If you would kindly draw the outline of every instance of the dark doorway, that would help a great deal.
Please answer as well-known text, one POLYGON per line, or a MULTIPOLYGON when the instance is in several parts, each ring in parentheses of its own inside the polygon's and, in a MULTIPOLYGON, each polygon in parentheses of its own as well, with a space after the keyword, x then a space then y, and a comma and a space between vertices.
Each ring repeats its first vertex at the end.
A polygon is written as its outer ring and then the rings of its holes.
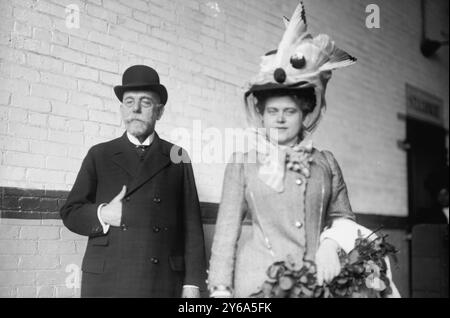
POLYGON ((407 140, 409 145, 408 158, 409 217, 411 225, 420 224, 447 224, 446 218, 442 211, 442 207, 439 201, 439 194, 443 187, 448 187, 448 170, 446 156, 446 131, 444 128, 421 121, 413 119, 407 119, 407 140))
MULTIPOLYGON (((413 119, 407 119, 408 161, 409 221, 410 219, 412 237, 410 254, 411 260, 411 295, 415 298, 448 298, 448 273, 449 269, 448 258, 448 223, 443 211, 441 194, 444 187, 448 190, 448 170, 446 154, 446 130, 438 126, 413 119)), ((447 205, 448 203, 448 191, 447 193, 447 205)))

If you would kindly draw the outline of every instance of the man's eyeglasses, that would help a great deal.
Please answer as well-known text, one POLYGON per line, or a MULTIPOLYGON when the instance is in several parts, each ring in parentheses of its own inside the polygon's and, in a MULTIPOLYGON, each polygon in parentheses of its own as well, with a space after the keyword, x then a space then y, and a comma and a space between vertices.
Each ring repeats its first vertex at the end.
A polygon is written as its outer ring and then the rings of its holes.
POLYGON ((123 101, 123 105, 128 108, 131 108, 135 106, 137 104, 136 103, 143 108, 150 108, 160 106, 161 104, 152 99, 148 98, 149 97, 146 97, 142 98, 137 101, 136 100, 132 98, 128 98, 123 101))

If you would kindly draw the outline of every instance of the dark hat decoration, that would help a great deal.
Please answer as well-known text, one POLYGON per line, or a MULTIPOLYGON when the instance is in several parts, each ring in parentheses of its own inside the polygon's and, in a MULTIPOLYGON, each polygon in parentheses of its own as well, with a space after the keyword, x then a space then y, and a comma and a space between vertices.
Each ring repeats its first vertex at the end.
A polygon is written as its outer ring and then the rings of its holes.
POLYGON ((145 90, 153 91, 159 95, 161 99, 161 102, 164 106, 167 102, 168 98, 168 94, 166 88, 160 84, 160 79, 158 74, 153 68, 143 65, 136 65, 127 69, 123 75, 122 81, 122 85, 114 87, 115 94, 122 103, 124 93, 128 91, 145 90))

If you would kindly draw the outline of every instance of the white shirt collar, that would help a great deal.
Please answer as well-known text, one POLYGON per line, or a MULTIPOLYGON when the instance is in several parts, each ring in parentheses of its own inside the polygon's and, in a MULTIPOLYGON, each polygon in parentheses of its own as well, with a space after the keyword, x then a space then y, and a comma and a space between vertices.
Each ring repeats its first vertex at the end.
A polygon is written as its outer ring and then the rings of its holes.
POLYGON ((130 142, 137 146, 150 146, 154 139, 155 133, 154 131, 142 144, 135 136, 134 136, 127 132, 127 136, 130 142))

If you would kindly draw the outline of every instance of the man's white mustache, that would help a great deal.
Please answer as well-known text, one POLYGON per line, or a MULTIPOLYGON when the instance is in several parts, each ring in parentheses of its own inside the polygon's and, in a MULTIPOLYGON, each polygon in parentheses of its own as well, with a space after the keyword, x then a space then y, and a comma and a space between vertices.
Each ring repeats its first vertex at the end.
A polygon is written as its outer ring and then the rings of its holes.
POLYGON ((147 122, 143 120, 138 118, 133 118, 125 120, 127 123, 130 123, 134 121, 138 121, 144 123, 145 123, 147 122))

